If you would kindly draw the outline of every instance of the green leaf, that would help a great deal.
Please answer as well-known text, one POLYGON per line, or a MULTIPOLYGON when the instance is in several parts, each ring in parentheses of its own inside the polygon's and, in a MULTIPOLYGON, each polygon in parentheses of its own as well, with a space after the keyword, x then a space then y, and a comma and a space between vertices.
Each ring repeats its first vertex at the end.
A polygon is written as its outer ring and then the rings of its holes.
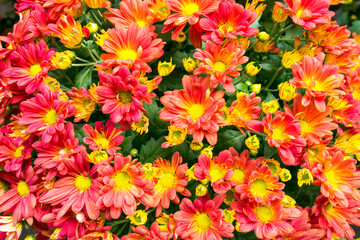
MULTIPOLYGON (((235 88, 238 92, 239 91, 246 93, 250 93, 249 92, 248 86, 243 82, 241 82, 237 84, 236 83, 235 88)), ((236 81, 235 78, 234 81, 236 81)))
POLYGON ((91 85, 92 81, 92 74, 93 66, 88 66, 90 67, 86 67, 76 75, 75 80, 75 87, 79 89, 82 87, 83 87, 86 89, 91 85))
POLYGON ((351 27, 349 29, 351 32, 360 33, 360 20, 355 20, 357 21, 352 22, 351 27))
POLYGON ((144 104, 143 108, 147 111, 146 115, 149 119, 150 122, 154 122, 155 118, 155 117, 159 115, 159 108, 155 99, 153 99, 151 104, 144 104))
POLYGON ((276 147, 270 147, 266 141, 264 141, 264 157, 266 158, 270 158, 278 151, 276 147))
POLYGON ((152 138, 147 142, 143 145, 141 147, 140 151, 139 158, 142 163, 152 162, 158 158, 158 157, 162 157, 163 158, 168 155, 171 150, 169 149, 171 148, 162 148, 161 145, 164 141, 164 138, 162 137, 157 140, 156 140, 153 138, 152 138))
POLYGON ((271 101, 276 100, 276 98, 271 92, 267 92, 267 95, 264 101, 264 102, 268 102, 271 101))
POLYGON ((130 133, 133 133, 129 136, 124 137, 124 140, 122 144, 120 145, 122 154, 125 156, 129 155, 131 150, 133 147, 133 141, 137 135, 133 132, 130 133))
POLYGON ((245 140, 246 136, 239 131, 235 130, 228 130, 218 133, 218 140, 216 145, 215 146, 215 150, 218 152, 228 149, 231 147, 233 147, 239 152, 240 152, 245 140))
POLYGON ((74 127, 75 137, 78 138, 79 142, 79 146, 80 144, 84 144, 84 138, 88 136, 84 133, 82 126, 83 128, 83 125, 81 124, 74 124, 74 127))

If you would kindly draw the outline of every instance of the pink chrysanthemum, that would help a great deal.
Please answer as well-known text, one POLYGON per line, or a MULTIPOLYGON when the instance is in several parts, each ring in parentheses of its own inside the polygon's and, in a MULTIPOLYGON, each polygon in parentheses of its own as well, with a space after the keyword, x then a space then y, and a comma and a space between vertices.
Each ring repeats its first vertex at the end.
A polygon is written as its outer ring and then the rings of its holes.
POLYGON ((270 146, 274 146, 278 148, 279 155, 284 164, 289 165, 296 165, 300 164, 300 159, 295 156, 300 153, 306 145, 306 141, 301 137, 301 126, 298 120, 295 119, 293 115, 289 114, 290 113, 277 112, 274 119, 270 113, 267 113, 266 117, 263 118, 263 121, 253 120, 247 123, 248 128, 253 131, 266 133, 267 135, 266 139, 270 146))
POLYGON ((53 137, 55 142, 56 142, 58 138, 57 133, 63 131, 65 126, 64 121, 67 117, 73 116, 76 110, 76 108, 70 105, 70 102, 65 102, 59 99, 59 91, 52 92, 44 86, 41 93, 36 94, 35 97, 20 103, 20 109, 23 113, 18 123, 21 125, 27 126, 26 132, 31 133, 35 133, 41 135, 43 143, 49 143, 53 137))
POLYGON ((154 187, 151 181, 143 177, 144 173, 144 169, 141 168, 141 163, 136 161, 138 159, 132 160, 130 155, 124 158, 122 154, 116 154, 114 158, 114 167, 110 165, 107 161, 102 161, 99 163, 98 172, 104 185, 100 193, 100 197, 97 202, 98 207, 106 209, 106 219, 118 219, 123 211, 128 216, 132 216, 137 207, 137 200, 148 207, 154 207, 154 199, 150 196, 154 194, 154 187))
POLYGON ((90 137, 84 137, 84 142, 89 145, 89 148, 93 150, 105 149, 110 155, 113 155, 117 152, 115 151, 120 149, 119 145, 124 141, 124 137, 120 135, 123 131, 121 129, 117 128, 113 122, 109 120, 105 125, 99 121, 95 122, 95 129, 88 124, 83 125, 83 129, 84 133, 90 137))
POLYGON ((44 78, 50 77, 47 75, 48 71, 53 69, 50 63, 50 59, 55 55, 54 49, 48 49, 46 42, 42 40, 37 44, 31 42, 22 46, 18 46, 15 51, 12 52, 10 57, 11 59, 12 67, 7 68, 3 73, 3 77, 9 78, 7 82, 9 84, 16 83, 20 89, 25 89, 26 93, 31 94, 36 91, 41 91, 44 86, 44 78))
POLYGON ((157 222, 153 222, 150 227, 150 231, 146 226, 140 226, 136 227, 136 228, 132 226, 132 229, 133 233, 130 233, 122 237, 120 240, 163 240, 168 239, 167 236, 167 232, 161 230, 158 223, 157 222))
POLYGON ((200 199, 195 199, 193 204, 190 199, 184 198, 179 206, 181 210, 174 214, 174 218, 176 222, 176 233, 183 239, 205 240, 209 239, 218 240, 222 240, 222 237, 228 238, 232 238, 234 229, 233 225, 225 221, 222 209, 218 209, 223 202, 225 195, 220 195, 216 196, 212 201, 208 195, 204 197, 200 197, 200 199))
POLYGON ((40 197, 39 202, 45 204, 50 204, 54 206, 61 204, 61 207, 55 218, 59 219, 62 217, 70 210, 75 213, 83 212, 91 219, 97 219, 100 213, 99 208, 95 206, 96 201, 99 197, 99 192, 102 186, 100 182, 97 179, 96 167, 90 168, 90 164, 87 160, 85 154, 77 154, 71 159, 67 158, 63 160, 63 162, 68 171, 67 175, 59 177, 51 189, 40 197))
POLYGON ((16 223, 25 219, 31 226, 33 222, 34 210, 37 202, 36 193, 38 186, 38 178, 35 174, 30 161, 24 163, 21 174, 18 176, 16 176, 11 173, 0 171, 0 178, 7 182, 10 189, 0 197, 0 210, 4 215, 8 215, 13 214, 13 224, 16 225, 16 223))
POLYGON ((241 36, 246 37, 251 37, 258 33, 259 30, 256 28, 251 28, 250 25, 256 21, 257 17, 256 12, 249 9, 245 9, 241 4, 239 4, 232 0, 228 0, 220 3, 218 11, 207 15, 199 20, 199 24, 201 28, 206 32, 201 35, 201 39, 205 41, 212 40, 216 43, 220 44, 224 38, 234 40, 241 36))
POLYGON ((231 160, 232 156, 230 150, 225 150, 220 152, 218 157, 216 156, 210 160, 208 156, 204 154, 201 154, 198 159, 198 163, 195 164, 194 173, 195 177, 200 180, 206 179, 210 181, 213 188, 216 193, 222 194, 227 192, 231 188, 232 184, 230 180, 234 173, 232 166, 233 161, 231 160))
POLYGON ((210 84, 208 76, 205 78, 185 75, 182 80, 184 89, 182 90, 167 91, 164 96, 160 98, 161 103, 166 107, 160 111, 160 119, 164 121, 170 121, 171 125, 187 129, 188 134, 192 134, 195 141, 197 142, 201 142, 205 136, 206 140, 212 145, 215 145, 217 141, 217 133, 220 126, 225 126, 226 124, 225 120, 221 117, 222 112, 221 109, 225 104, 225 100, 223 99, 224 91, 210 91, 210 84))
POLYGON ((314 1, 312 0, 301 0, 303 1, 295 0, 285 0, 288 6, 287 8, 284 4, 280 2, 276 2, 279 6, 284 7, 283 11, 284 11, 292 18, 293 22, 301 26, 306 29, 310 30, 315 28, 316 24, 320 24, 322 23, 326 24, 330 22, 330 18, 336 13, 329 11, 330 3, 332 1, 326 0, 318 0, 314 1))
POLYGON ((129 69, 125 66, 120 66, 117 72, 113 74, 100 71, 99 74, 100 82, 96 92, 99 94, 99 103, 102 104, 102 112, 106 114, 110 114, 110 118, 113 123, 120 123, 122 129, 127 130, 129 129, 132 122, 140 122, 142 118, 142 113, 146 112, 143 106, 143 101, 150 104, 151 102, 147 88, 147 86, 143 84, 139 84, 138 80, 133 76, 131 74, 129 69))
POLYGON ((245 50, 243 50, 242 46, 234 43, 233 42, 229 42, 223 45, 214 43, 213 41, 207 41, 206 43, 205 50, 197 49, 197 52, 194 53, 194 57, 200 61, 200 64, 198 68, 194 70, 193 75, 199 75, 205 73, 210 74, 211 87, 216 88, 220 82, 224 88, 227 92, 231 93, 235 92, 235 88, 232 82, 234 77, 238 77, 240 74, 241 68, 237 66, 240 65, 248 61, 248 57, 244 56, 245 50))

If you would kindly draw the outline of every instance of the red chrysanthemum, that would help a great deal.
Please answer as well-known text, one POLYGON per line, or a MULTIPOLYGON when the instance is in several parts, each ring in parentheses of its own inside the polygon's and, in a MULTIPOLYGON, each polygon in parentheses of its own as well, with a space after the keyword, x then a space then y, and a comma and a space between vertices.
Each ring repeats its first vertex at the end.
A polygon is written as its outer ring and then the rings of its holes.
POLYGON ((97 202, 98 207, 106 209, 106 219, 118 219, 123 211, 128 216, 132 216, 137 207, 137 200, 148 207, 154 207, 154 201, 151 195, 154 195, 154 187, 151 181, 143 177, 144 173, 144 169, 141 168, 141 163, 136 161, 138 159, 132 160, 130 155, 124 158, 122 154, 116 154, 114 157, 114 167, 110 165, 107 161, 102 161, 99 163, 98 172, 104 185, 100 193, 100 197, 97 202))
POLYGON ((166 107, 160 111, 160 119, 164 121, 170 121, 171 124, 177 127, 186 128, 189 134, 193 134, 193 137, 196 142, 201 142, 205 136, 206 140, 212 145, 215 145, 217 141, 217 133, 220 126, 225 126, 226 124, 225 120, 221 117, 222 112, 221 109, 225 104, 225 100, 223 99, 224 91, 210 91, 210 83, 208 77, 205 78, 185 75, 182 80, 184 89, 165 92, 165 96, 161 97, 160 101, 166 107))
POLYGON ((231 93, 235 92, 235 88, 232 82, 234 77, 238 77, 240 74, 241 68, 237 66, 240 65, 248 61, 248 57, 244 56, 245 50, 243 50, 242 46, 234 43, 235 42, 229 42, 223 45, 221 44, 217 44, 212 41, 207 41, 206 43, 205 50, 197 49, 197 52, 194 53, 194 58, 200 60, 200 64, 198 68, 194 70, 193 75, 199 75, 205 73, 210 74, 211 87, 216 88, 220 82, 224 88, 227 92, 231 93))
POLYGON ((120 240, 163 240, 168 239, 167 236, 167 232, 161 230, 158 223, 157 222, 153 222, 150 227, 150 230, 145 226, 142 225, 137 227, 136 228, 132 226, 131 228, 132 228, 133 233, 130 233, 122 237, 120 240))
POLYGON ((224 39, 229 39, 236 40, 239 36, 247 37, 251 37, 258 33, 259 30, 256 28, 251 28, 250 25, 254 23, 257 18, 256 12, 249 9, 245 9, 241 4, 239 4, 232 0, 220 2, 218 10, 219 11, 208 14, 203 18, 200 19, 199 22, 200 27, 206 32, 201 35, 202 40, 207 41, 212 40, 216 43, 220 44, 224 39))
POLYGON ((107 73, 100 71, 99 74, 100 81, 99 86, 96 91, 99 96, 99 103, 102 104, 102 112, 106 114, 110 114, 110 118, 113 123, 120 123, 122 129, 127 130, 129 129, 132 122, 140 122, 142 118, 142 113, 146 112, 143 106, 143 101, 150 104, 151 102, 147 88, 147 86, 143 84, 139 84, 138 80, 133 76, 131 74, 129 69, 125 66, 120 66, 117 72, 107 73))
POLYGON ((42 40, 37 44, 31 42, 22 46, 17 46, 16 50, 12 52, 10 57, 11 59, 12 67, 7 68, 3 73, 3 77, 8 78, 7 84, 12 84, 16 83, 20 89, 25 89, 26 93, 31 94, 36 91, 41 91, 44 86, 44 79, 49 77, 47 74, 49 70, 52 70, 53 68, 50 63, 50 59, 55 55, 54 49, 48 49, 46 42, 42 40))
POLYGON ((83 129, 84 133, 90 137, 84 137, 84 142, 89 145, 89 149, 96 150, 103 149, 107 151, 111 155, 113 155, 117 152, 115 151, 120 149, 119 145, 124 141, 124 137, 120 135, 123 131, 121 129, 117 128, 113 122, 109 120, 105 125, 99 121, 95 122, 95 129, 88 124, 83 125, 83 129))
POLYGON ((247 127, 252 131, 260 132, 268 134, 266 138, 270 146, 274 146, 278 148, 279 155, 284 164, 289 165, 297 165, 300 163, 300 159, 293 155, 301 153, 302 148, 306 146, 306 142, 301 136, 301 126, 298 120, 295 119, 294 116, 288 113, 276 112, 274 119, 271 114, 267 113, 266 117, 263 118, 263 121, 253 120, 247 123, 247 127))
POLYGON ((219 208, 223 201, 226 195, 221 195, 215 196, 212 201, 208 195, 204 197, 200 197, 200 199, 195 199, 193 204, 190 199, 184 198, 179 206, 181 210, 174 214, 174 218, 176 222, 176 232, 182 239, 197 240, 205 240, 209 239, 218 240, 222 240, 222 237, 228 238, 232 238, 234 229, 233 225, 225 221, 224 217, 223 210, 219 208))
POLYGON ((53 137, 56 143, 58 138, 57 133, 63 131, 65 126, 64 121, 67 117, 74 115, 76 108, 70 105, 70 102, 65 102, 59 99, 59 92, 57 91, 53 92, 48 89, 44 87, 41 92, 35 95, 35 97, 20 103, 20 110, 22 111, 22 115, 18 122, 21 125, 27 126, 26 132, 31 133, 36 133, 37 135, 41 135, 43 143, 49 143, 53 137))

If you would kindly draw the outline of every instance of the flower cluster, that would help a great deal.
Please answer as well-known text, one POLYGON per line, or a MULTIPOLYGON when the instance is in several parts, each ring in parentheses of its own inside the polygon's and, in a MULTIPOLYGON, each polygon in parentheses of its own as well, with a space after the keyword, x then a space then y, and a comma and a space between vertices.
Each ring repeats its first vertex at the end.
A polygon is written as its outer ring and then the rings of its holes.
POLYGON ((358 237, 353 228, 360 225, 360 169, 357 163, 360 157, 360 40, 356 24, 349 29, 334 19, 333 5, 340 5, 340 0, 287 0, 280 2, 249 0, 243 5, 233 0, 128 0, 116 1, 96 0, 17 0, 15 6, 20 19, 6 36, 0 36, 0 239, 19 240, 23 229, 31 227, 36 232, 25 239, 167 240, 248 239, 352 239, 358 237))

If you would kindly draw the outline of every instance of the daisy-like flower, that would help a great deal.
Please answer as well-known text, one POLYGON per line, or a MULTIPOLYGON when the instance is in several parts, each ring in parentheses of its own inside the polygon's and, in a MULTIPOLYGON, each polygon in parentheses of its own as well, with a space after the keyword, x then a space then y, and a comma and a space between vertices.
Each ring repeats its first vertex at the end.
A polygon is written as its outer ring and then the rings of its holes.
POLYGON ((294 231, 294 229, 289 223, 285 221, 288 216, 294 217, 298 217, 300 215, 300 211, 295 208, 284 208, 279 200, 277 201, 273 201, 271 205, 267 206, 257 202, 256 201, 252 202, 236 201, 231 204, 232 209, 235 209, 236 213, 236 218, 239 224, 239 232, 249 232, 254 230, 256 237, 260 239, 272 239, 276 237, 279 233, 290 233, 294 231))
POLYGON ((40 91, 44 86, 43 79, 49 77, 47 74, 49 70, 54 70, 50 63, 51 58, 55 55, 54 49, 48 49, 46 42, 42 40, 37 44, 31 42, 22 46, 18 46, 15 51, 13 51, 11 55, 11 59, 12 67, 7 68, 2 74, 3 77, 8 78, 7 84, 16 84, 21 89, 25 89, 26 93, 31 94, 36 91, 40 91))
POLYGON ((254 92, 249 95, 245 93, 240 92, 236 94, 237 98, 231 105, 229 108, 229 111, 226 118, 229 125, 234 125, 240 129, 243 132, 242 128, 246 127, 246 123, 252 120, 256 120, 261 112, 261 107, 258 107, 261 101, 261 98, 256 96, 254 92))
MULTIPOLYGON (((110 12, 102 15, 113 24, 120 24, 127 29, 132 22, 135 22, 140 28, 145 27, 151 27, 154 20, 152 16, 148 6, 150 2, 147 0, 124 0, 119 3, 119 9, 111 8, 106 9, 110 12)), ((155 28, 153 26, 152 32, 155 28)))
POLYGON ((91 8, 105 8, 110 9, 107 7, 111 6, 111 2, 106 0, 84 0, 85 3, 91 8))
POLYGON ((281 200, 285 195, 282 190, 285 186, 285 184, 279 182, 277 174, 273 174, 267 165, 262 165, 262 166, 254 169, 249 175, 248 179, 246 179, 245 184, 240 185, 235 187, 236 192, 240 195, 240 200, 247 199, 250 201, 255 201, 259 203, 263 204, 267 206, 271 205, 273 201, 277 200, 281 200))
POLYGON ((132 160, 130 155, 124 158, 122 154, 116 154, 114 157, 114 167, 110 165, 107 161, 102 161, 99 163, 98 172, 104 185, 100 193, 100 197, 97 202, 98 207, 106 209, 106 219, 118 219, 123 211, 128 216, 132 216, 137 207, 137 200, 148 207, 154 207, 154 199, 150 196, 154 194, 154 187, 152 182, 144 177, 145 170, 141 168, 141 163, 136 161, 138 159, 132 160))
POLYGON ((198 163, 195 164, 194 173, 195 177, 200 180, 206 179, 210 181, 213 188, 216 193, 222 194, 227 192, 231 188, 232 184, 230 180, 234 174, 234 170, 232 168, 233 161, 232 160, 232 155, 229 150, 225 150, 221 152, 220 151, 219 156, 215 156, 213 159, 209 159, 208 155, 202 154, 199 156, 198 163))
MULTIPOLYGON (((336 123, 344 124, 347 128, 355 124, 360 121, 360 101, 357 99, 353 98, 353 94, 347 93, 346 94, 339 97, 340 98, 329 97, 327 102, 327 106, 331 108, 332 108, 331 116, 336 123)), ((339 126, 338 129, 340 129, 339 126)))
POLYGON ((188 170, 187 163, 182 164, 182 158, 177 151, 173 156, 171 162, 167 160, 160 158, 154 161, 153 166, 158 168, 157 175, 156 174, 157 182, 154 187, 155 192, 153 197, 154 199, 154 203, 157 207, 156 211, 156 215, 159 216, 163 208, 167 209, 170 205, 170 200, 174 202, 175 204, 179 204, 180 202, 179 198, 176 193, 178 192, 187 197, 192 196, 189 190, 185 188, 188 182, 188 178, 186 175, 186 171, 188 170))
POLYGON ((180 144, 184 142, 186 138, 187 134, 187 129, 179 127, 176 127, 172 125, 171 124, 168 128, 169 132, 168 136, 164 136, 167 141, 162 144, 161 147, 166 148, 175 146, 180 144))
MULTIPOLYGON (((94 96, 89 90, 89 92, 84 88, 83 87, 79 90, 74 87, 73 86, 72 91, 68 91, 67 94, 72 100, 70 100, 71 105, 72 105, 76 108, 75 117, 75 122, 80 122, 82 119, 87 122, 89 119, 92 113, 95 109, 97 101, 97 96, 94 96)), ((89 89, 94 88, 92 85, 89 89)))
POLYGON ((269 112, 263 119, 263 121, 253 120, 247 123, 247 126, 251 131, 262 132, 267 134, 266 140, 268 141, 269 145, 277 147, 281 159, 285 165, 297 165, 300 163, 300 159, 296 157, 296 154, 300 153, 306 145, 306 141, 301 137, 301 126, 298 120, 295 119, 293 115, 288 113, 278 112, 273 119, 272 115, 269 112))
POLYGON ((2 171, 0 173, 0 178, 6 181, 10 189, 0 197, 0 210, 4 215, 8 215, 13 214, 12 222, 15 227, 18 221, 19 222, 25 219, 30 226, 33 223, 34 211, 37 201, 37 199, 35 195, 38 188, 38 178, 33 169, 30 161, 24 163, 22 172, 18 177, 10 173, 2 171))
POLYGON ((292 66, 292 71, 294 78, 290 80, 290 83, 294 85, 298 89, 305 88, 306 91, 301 103, 306 107, 310 104, 311 100, 313 99, 315 106, 320 112, 324 112, 326 109, 326 104, 325 99, 328 95, 336 98, 340 95, 346 93, 338 88, 345 84, 344 76, 338 73, 339 67, 335 65, 322 64, 325 55, 322 53, 315 57, 304 56, 301 66, 299 63, 294 63, 292 66))
POLYGON ((238 36, 251 37, 258 33, 258 28, 251 28, 250 25, 256 21, 257 15, 254 11, 245 8, 241 5, 232 0, 221 2, 219 5, 218 11, 207 15, 199 20, 199 24, 201 28, 205 31, 201 37, 203 41, 213 40, 215 43, 220 44, 224 38, 229 39, 236 40, 238 36))
POLYGON ((330 18, 336 14, 329 10, 330 5, 330 1, 326 0, 315 0, 317 1, 309 0, 302 1, 294 0, 285 0, 288 6, 287 6, 280 2, 276 2, 279 6, 284 7, 283 11, 285 11, 292 19, 294 23, 299 25, 308 30, 314 29, 316 26, 316 24, 322 24, 322 23, 326 24, 330 22, 330 18))
POLYGON ((102 54, 101 58, 104 62, 101 66, 108 67, 112 67, 120 65, 125 65, 131 68, 131 70, 137 70, 151 72, 151 68, 146 63, 150 62, 162 56, 164 51, 162 49, 165 44, 160 38, 152 39, 153 33, 146 27, 139 27, 137 23, 133 22, 126 28, 120 24, 116 24, 114 29, 109 29, 107 32, 109 39, 105 39, 102 48, 108 54, 102 54))
POLYGON ((75 114, 76 108, 70 105, 70 102, 65 102, 59 99, 59 91, 52 92, 46 88, 43 88, 41 93, 36 94, 35 97, 20 103, 20 109, 23 113, 21 117, 18 122, 21 125, 27 126, 26 132, 31 133, 35 133, 41 135, 43 143, 49 143, 53 137, 55 141, 58 139, 57 133, 64 130, 64 120, 69 117, 75 114))
MULTIPOLYGON (((183 30, 188 21, 191 26, 197 24, 201 15, 206 15, 216 11, 219 6, 220 0, 168 0, 167 4, 171 10, 175 13, 168 16, 164 24, 165 25, 161 33, 165 33, 175 28, 170 39, 175 40, 183 30)), ((193 26, 190 27, 193 28, 193 26)))
POLYGON ((237 66, 248 61, 248 57, 244 56, 245 50, 243 50, 242 46, 236 44, 232 42, 229 42, 223 45, 214 43, 213 41, 207 41, 206 43, 205 50, 197 49, 197 52, 194 53, 194 57, 200 61, 200 64, 198 68, 194 70, 193 75, 199 75, 205 73, 211 75, 210 79, 211 83, 210 85, 212 88, 216 88, 220 82, 224 88, 227 92, 231 93, 235 92, 235 88, 232 82, 234 77, 238 77, 240 74, 241 68, 237 66))
POLYGON ((312 170, 313 174, 317 179, 312 184, 321 186, 320 192, 326 197, 327 197, 332 205, 336 205, 344 207, 348 207, 348 198, 354 194, 354 189, 360 187, 360 172, 356 170, 356 160, 351 158, 345 160, 343 154, 339 150, 331 158, 326 161, 324 165, 317 165, 317 167, 312 170))
POLYGON ((322 138, 329 137, 333 135, 332 130, 334 130, 339 126, 333 122, 332 118, 327 117, 332 111, 331 107, 326 107, 326 110, 324 112, 320 112, 315 106, 314 102, 311 101, 309 105, 306 107, 302 105, 302 95, 298 93, 293 102, 292 110, 288 105, 285 105, 285 111, 296 117, 294 118, 299 121, 302 130, 301 134, 303 138, 307 140, 308 144, 312 145, 313 144, 319 144, 322 138))
POLYGON ((22 232, 23 226, 24 225, 20 222, 17 222, 15 225, 13 222, 13 216, 0 216, 0 238, 6 240, 17 240, 19 239, 22 232))
POLYGON ((201 142, 205 136, 206 140, 212 145, 215 145, 217 141, 217 133, 220 126, 225 126, 226 124, 225 120, 221 117, 222 112, 221 109, 225 104, 225 100, 223 99, 224 91, 211 92, 209 78, 205 78, 185 75, 182 80, 184 89, 182 90, 167 91, 164 96, 160 98, 161 103, 166 107, 160 111, 160 119, 164 121, 170 121, 171 125, 178 127, 186 128, 189 134, 193 134, 193 139, 197 142, 201 142))
POLYGON ((147 133, 148 131, 149 124, 149 120, 143 113, 142 118, 140 122, 133 122, 131 125, 131 129, 136 132, 140 134, 140 135, 144 133, 147 133))
POLYGON ((170 14, 171 12, 169 8, 164 0, 151 0, 148 6, 149 9, 152 15, 155 19, 157 21, 162 21, 166 19, 170 14))
POLYGON ((124 141, 124 137, 120 135, 123 130, 116 128, 115 124, 112 121, 108 120, 105 125, 99 121, 95 122, 95 130, 91 125, 87 124, 84 125, 83 128, 84 133, 90 137, 84 137, 84 142, 89 145, 89 149, 96 150, 103 149, 107 151, 109 155, 113 155, 117 152, 115 151, 120 149, 119 145, 124 141))
POLYGON ((147 86, 143 84, 139 84, 138 80, 133 76, 131 74, 129 69, 125 66, 120 66, 118 71, 114 74, 101 71, 99 73, 100 83, 96 91, 99 96, 99 103, 102 104, 102 112, 106 114, 110 114, 110 118, 113 123, 120 123, 122 129, 127 130, 129 129, 132 122, 140 122, 142 118, 142 113, 146 112, 143 106, 143 101, 150 104, 151 102, 147 88, 147 86))
POLYGON ((82 147, 78 145, 79 141, 78 138, 75 138, 74 126, 71 122, 67 122, 62 132, 58 134, 58 142, 51 141, 50 144, 45 144, 41 141, 34 142, 32 146, 38 153, 34 163, 37 168, 37 174, 44 172, 46 173, 46 180, 49 181, 55 178, 55 176, 63 176, 67 174, 67 169, 63 161, 65 158, 69 158, 73 155, 81 152, 82 147))
POLYGON ((218 207, 224 202, 225 194, 216 196, 212 201, 208 195, 194 200, 194 204, 191 200, 184 198, 179 206, 181 210, 174 214, 174 218, 176 222, 177 227, 176 232, 182 239, 201 240, 212 239, 217 240, 221 240, 223 237, 228 238, 232 238, 234 229, 233 225, 225 221, 225 217, 223 213, 223 210, 218 207))
POLYGON ((335 144, 333 145, 337 148, 344 150, 346 154, 355 154, 359 160, 360 158, 360 150, 358 146, 360 146, 360 129, 353 127, 355 128, 350 128, 343 132, 343 134, 335 139, 335 144))
POLYGON ((359 226, 360 224, 360 220, 358 212, 359 204, 356 200, 349 199, 349 203, 347 207, 334 205, 329 202, 327 198, 321 195, 315 199, 316 204, 313 206, 312 210, 318 218, 319 225, 321 229, 326 229, 328 239, 332 239, 332 233, 336 234, 338 238, 354 239, 355 234, 354 229, 349 225, 352 224, 359 226))
POLYGON ((55 216, 58 221, 61 218, 70 210, 75 213, 82 212, 91 219, 95 219, 99 217, 100 211, 95 205, 96 201, 99 197, 99 192, 102 186, 102 185, 97 179, 96 167, 90 168, 90 164, 86 159, 86 154, 77 154, 72 159, 66 158, 62 160, 68 171, 66 175, 59 177, 57 181, 53 185, 52 189, 40 196, 39 202, 43 204, 50 204, 53 206, 60 204, 61 207, 55 216))
POLYGON ((130 233, 122 237, 120 240, 159 240, 168 239, 167 236, 167 232, 161 230, 158 223, 157 222, 153 222, 150 227, 150 231, 146 226, 139 226, 135 228, 132 225, 132 229, 133 233, 130 233))

